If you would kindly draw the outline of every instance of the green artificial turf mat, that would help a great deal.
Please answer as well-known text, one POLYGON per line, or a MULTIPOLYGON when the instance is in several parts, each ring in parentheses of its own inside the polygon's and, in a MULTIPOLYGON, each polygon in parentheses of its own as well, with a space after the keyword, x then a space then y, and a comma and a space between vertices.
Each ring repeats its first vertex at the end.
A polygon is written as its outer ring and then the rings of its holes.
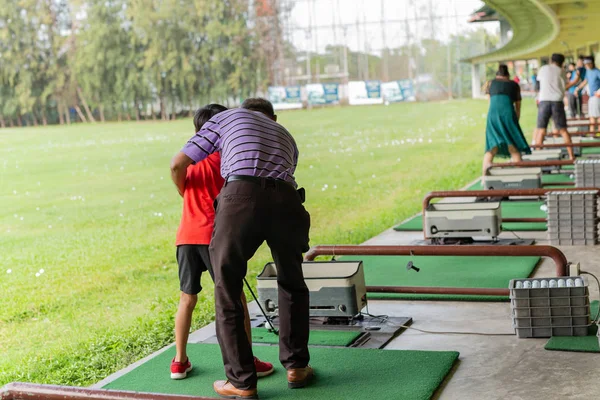
POLYGON ((570 177, 571 174, 559 173, 553 173, 551 174, 543 174, 542 177, 542 184, 557 183, 569 182, 573 182, 574 180, 575 179, 570 177))
POLYGON ((479 180, 467 187, 466 190, 471 191, 484 190, 483 185, 481 179, 479 179, 479 180))
POLYGON ((396 231, 422 231, 423 229, 423 223, 422 214, 419 214, 403 222, 399 225, 392 228, 396 231))
MULTIPOLYGON (((496 288, 507 288, 511 279, 528 278, 539 261, 539 257, 494 257, 438 256, 347 256, 343 260, 362 260, 364 265, 365 281, 367 286, 420 286, 443 287, 496 288), (406 266, 409 261, 413 261, 414 265, 420 268, 420 272, 406 270, 406 266)), ((492 301, 507 301, 509 296, 440 295, 418 294, 368 293, 368 299, 399 299, 444 300, 492 301)))
MULTIPOLYGON (((315 370, 315 378, 307 388, 293 390, 288 389, 285 371, 278 361, 278 346, 256 346, 254 350, 255 355, 262 360, 273 362, 276 369, 273 375, 258 380, 259 399, 336 400, 361 399, 409 399, 414 400, 429 399, 450 371, 460 353, 450 351, 446 352, 421 351, 357 349, 351 348, 311 348, 311 364, 315 370)), ((169 374, 169 364, 175 353, 173 348, 168 350, 107 385, 103 389, 109 389, 197 396, 217 397, 212 388, 213 381, 225 379, 220 349, 216 344, 188 344, 188 354, 194 366, 187 379, 181 380, 171 380, 169 374)))
MULTIPOLYGON (((505 218, 546 218, 546 213, 539 208, 545 203, 542 201, 504 201, 502 204, 502 216, 505 218)), ((546 231, 546 223, 503 223, 502 228, 506 231, 546 231)), ((399 231, 423 231, 422 218, 421 214, 410 219, 395 227, 394 230, 399 231)))
MULTIPOLYGON (((552 337, 545 346, 545 350, 578 352, 585 352, 600 353, 600 348, 597 335, 597 325, 591 325, 588 329, 588 336, 570 336, 552 337)), ((591 304, 591 318, 594 319, 598 312, 599 302, 594 300, 591 304)))
POLYGON ((582 155, 596 154, 600 154, 600 147, 583 147, 582 149, 581 147, 582 153, 582 155))
MULTIPOLYGON (((503 218, 546 218, 547 214, 540 207, 546 203, 543 201, 504 201, 502 204, 502 214, 503 218)), ((545 222, 531 223, 516 223, 502 223, 502 229, 506 231, 547 231, 547 226, 545 222)))
MULTIPOLYGON (((358 331, 345 331, 323 330, 313 330, 310 332, 309 345, 314 346, 348 346, 362 333, 358 331)), ((252 328, 252 339, 253 343, 278 344, 279 342, 279 337, 273 333, 264 328, 252 328)))

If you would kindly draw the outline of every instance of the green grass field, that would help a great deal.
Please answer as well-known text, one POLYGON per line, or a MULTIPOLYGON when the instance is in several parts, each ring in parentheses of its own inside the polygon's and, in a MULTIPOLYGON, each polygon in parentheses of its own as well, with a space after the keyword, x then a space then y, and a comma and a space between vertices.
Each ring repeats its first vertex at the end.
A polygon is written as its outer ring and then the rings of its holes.
MULTIPOLYGON (((0 385, 14 380, 56 384, 89 385, 172 341, 173 317, 178 299, 178 283, 174 241, 182 204, 169 178, 169 160, 193 133, 191 119, 167 123, 131 123, 0 130, 0 355, 0 385)), ((297 179, 307 190, 307 208, 312 216, 311 244, 359 243, 419 211, 421 200, 426 191, 461 188, 479 174, 484 138, 487 101, 456 101, 455 102, 336 108, 281 113, 280 120, 296 137, 301 153, 297 179)), ((207 275, 194 321, 194 330, 214 319, 212 284, 207 275)), ((251 262, 251 279, 270 258, 263 247, 251 262)), ((527 103, 524 108, 524 129, 528 136, 534 120, 534 105, 527 103)))

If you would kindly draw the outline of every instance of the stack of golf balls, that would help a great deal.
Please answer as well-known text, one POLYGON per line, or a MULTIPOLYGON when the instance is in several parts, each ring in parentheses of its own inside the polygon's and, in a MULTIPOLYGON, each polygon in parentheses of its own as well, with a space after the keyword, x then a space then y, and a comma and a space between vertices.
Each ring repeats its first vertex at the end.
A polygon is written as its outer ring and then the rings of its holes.
POLYGON ((583 287, 585 282, 580 278, 575 279, 571 278, 564 279, 563 277, 559 279, 545 279, 526 281, 516 281, 516 289, 556 288, 557 287, 583 287))

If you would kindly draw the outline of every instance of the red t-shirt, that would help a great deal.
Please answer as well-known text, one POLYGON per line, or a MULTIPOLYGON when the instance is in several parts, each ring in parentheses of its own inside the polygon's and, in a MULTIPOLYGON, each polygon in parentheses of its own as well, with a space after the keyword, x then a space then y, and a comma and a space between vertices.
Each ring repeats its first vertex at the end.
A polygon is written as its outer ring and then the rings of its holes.
POLYGON ((183 199, 183 211, 180 225, 177 234, 176 241, 176 245, 192 244, 197 245, 209 245, 212 236, 215 214, 213 203, 225 183, 220 173, 221 158, 219 153, 214 153, 204 160, 197 164, 189 166, 187 170, 186 181, 183 199))

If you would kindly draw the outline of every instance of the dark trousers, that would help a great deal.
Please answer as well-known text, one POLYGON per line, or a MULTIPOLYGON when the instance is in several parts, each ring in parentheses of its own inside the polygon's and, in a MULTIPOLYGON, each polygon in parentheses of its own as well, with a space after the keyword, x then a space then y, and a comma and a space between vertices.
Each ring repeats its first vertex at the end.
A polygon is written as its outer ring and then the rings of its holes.
POLYGON ((257 379, 251 346, 244 329, 244 309, 240 299, 243 288, 243 279, 247 272, 247 262, 265 240, 268 245, 278 270, 279 331, 280 361, 286 369, 305 367, 309 361, 308 343, 309 333, 309 293, 302 272, 302 253, 308 250, 310 217, 301 203, 300 197, 293 187, 281 181, 265 181, 261 184, 244 181, 227 182, 217 199, 214 232, 210 247, 210 252, 215 278, 216 331, 222 354, 227 378, 238 389, 255 388, 257 379))
POLYGON ((572 117, 583 116, 583 112, 582 108, 583 106, 582 101, 582 97, 578 95, 572 94, 574 93, 569 93, 568 96, 569 109, 572 117))

